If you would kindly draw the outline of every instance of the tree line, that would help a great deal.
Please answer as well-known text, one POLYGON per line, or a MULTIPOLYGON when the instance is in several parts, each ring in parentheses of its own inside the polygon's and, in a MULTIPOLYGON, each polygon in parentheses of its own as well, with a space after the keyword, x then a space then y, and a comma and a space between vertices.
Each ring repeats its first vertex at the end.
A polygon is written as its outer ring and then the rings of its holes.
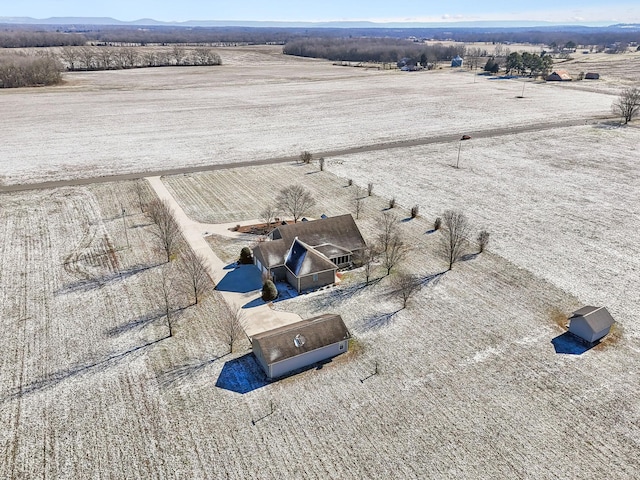
POLYGON ((0 30, 0 48, 21 48, 42 47, 69 46, 73 45, 80 46, 86 44, 87 40, 84 35, 55 32, 37 31, 19 29, 17 30, 0 30))
POLYGON ((11 88, 54 85, 62 82, 62 71, 89 71, 168 66, 213 66, 221 64, 221 58, 213 49, 206 47, 187 48, 181 45, 176 45, 169 49, 130 47, 89 47, 67 46, 57 51, 47 50, 34 53, 11 51, 0 52, 0 88, 11 88))
POLYGON ((206 47, 199 47, 188 49, 181 45, 175 45, 169 49, 141 49, 137 47, 110 47, 106 46, 96 47, 66 47, 61 50, 60 57, 69 71, 107 70, 167 66, 213 66, 222 64, 221 58, 213 49, 206 47))
POLYGON ((61 72, 63 67, 55 56, 46 53, 36 54, 28 54, 17 52, 12 52, 8 54, 0 55, 0 88, 15 88, 29 86, 43 86, 59 84, 62 80, 61 72))
POLYGON ((301 38, 292 40, 286 43, 283 49, 284 54, 306 57, 321 58, 334 61, 372 62, 395 63, 405 58, 407 64, 415 64, 419 62, 423 65, 450 60, 458 55, 463 56, 466 48, 462 45, 446 45, 440 44, 428 45, 400 39, 388 38, 325 38, 301 38))
POLYGON ((347 36, 354 38, 372 38, 405 39, 411 37, 418 39, 447 40, 462 42, 481 42, 491 44, 523 43, 564 45, 570 41, 578 45, 611 45, 619 42, 623 43, 640 42, 640 34, 637 30, 608 27, 566 27, 562 29, 545 27, 533 28, 499 28, 349 28, 261 27, 222 26, 218 27, 192 27, 164 25, 139 27, 132 25, 6 25, 0 27, 0 47, 25 47, 48 46, 83 45, 87 43, 128 43, 140 45, 151 44, 200 44, 204 45, 233 44, 285 44, 297 39, 328 38, 341 39, 347 36))
POLYGON ((543 54, 539 55, 535 53, 532 54, 528 52, 518 53, 520 52, 511 52, 507 58, 506 57, 505 68, 507 74, 516 73, 523 75, 528 74, 532 76, 549 73, 553 65, 553 59, 548 55, 543 54))

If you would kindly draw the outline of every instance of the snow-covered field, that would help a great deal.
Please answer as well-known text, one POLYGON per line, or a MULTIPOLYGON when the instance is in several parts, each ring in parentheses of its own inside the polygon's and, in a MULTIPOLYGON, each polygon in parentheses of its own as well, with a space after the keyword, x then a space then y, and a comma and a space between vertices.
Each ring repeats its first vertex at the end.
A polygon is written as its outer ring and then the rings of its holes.
MULTIPOLYGON (((165 178, 166 185, 192 218, 209 223, 254 220, 285 184, 301 183, 319 200, 310 217, 354 212, 357 189, 373 182, 375 196, 365 198, 358 223, 366 239, 373 240, 388 199, 395 196, 401 231, 413 249, 403 268, 421 276, 424 286, 405 310, 380 270, 373 284, 364 288, 362 271, 346 272, 341 286, 275 303, 275 308, 305 317, 327 312, 340 313, 355 337, 351 352, 323 366, 275 383, 266 383, 244 341, 231 356, 211 321, 219 313, 221 297, 211 294, 202 305, 177 311, 174 336, 169 339, 160 306, 158 264, 162 261, 131 181, 0 195, 0 478, 468 478, 636 478, 640 467, 639 264, 639 129, 591 125, 330 158, 323 173, 313 164, 252 167, 165 178), (430 231, 434 218, 450 207, 464 211, 475 226, 491 232, 489 251, 460 263, 448 274, 437 248, 441 233, 430 231), (614 336, 588 351, 567 339, 559 325, 572 310, 589 303, 608 305, 619 324, 614 336), (407 208, 419 204, 421 217, 409 221, 407 208), (461 169, 454 169, 459 147, 461 169)), ((404 74, 335 67, 320 61, 281 57, 274 48, 220 50, 224 67, 73 74, 64 88, 0 92, 2 106, 0 154, 2 181, 9 183, 271 157, 376 142, 608 114, 612 96, 529 82, 522 100, 520 82, 477 79, 466 73, 404 74)), ((214 236, 209 243, 226 261, 239 251, 240 240, 214 236)))
POLYGON ((586 304, 608 305, 622 324, 629 326, 628 334, 640 339, 640 260, 637 254, 640 248, 640 131, 636 128, 605 128, 597 126, 582 126, 551 131, 481 139, 406 149, 377 152, 332 159, 327 162, 329 171, 364 184, 370 181, 379 186, 378 193, 388 197, 395 196, 403 205, 419 204, 423 213, 433 218, 447 209, 459 209, 465 212, 473 223, 491 232, 491 250, 576 296, 586 304), (460 146, 460 169, 453 168, 457 161, 460 146))
MULTIPOLYGON (((431 216, 402 222, 400 227, 413 249, 405 267, 422 276, 425 285, 405 311, 391 293, 388 277, 362 289, 362 271, 347 272, 342 286, 276 303, 277 309, 294 311, 304 316, 330 311, 341 313, 356 338, 352 352, 322 367, 267 385, 244 344, 235 354, 218 358, 226 352, 210 320, 220 300, 214 296, 203 306, 182 311, 174 337, 166 340, 166 329, 158 307, 155 265, 162 257, 153 248, 147 220, 138 211, 132 184, 121 183, 1 196, 3 237, 0 270, 2 334, 0 349, 1 384, 0 477, 7 478, 437 478, 634 478, 638 469, 639 423, 637 342, 625 333, 583 354, 565 354, 581 349, 562 337, 557 317, 582 305, 578 298, 491 252, 457 264, 451 272, 434 277, 445 266, 436 251, 440 233, 429 233, 431 216), (121 205, 126 208, 130 249, 122 228, 121 205)), ((351 211, 355 186, 313 166, 270 166, 280 177, 328 192, 326 202, 331 214, 351 211)), ((366 197, 359 225, 371 238, 386 198, 366 197)), ((257 178, 253 195, 264 196, 279 184, 261 183, 265 170, 237 169, 235 174, 257 178)), ((198 183, 210 173, 169 179, 174 192, 184 192, 186 183, 198 183)), ((399 218, 405 219, 407 210, 398 208, 399 218)))
POLYGON ((0 118, 0 182, 10 184, 242 161, 297 154, 302 150, 318 151, 402 140, 551 121, 573 120, 609 114, 613 96, 538 83, 527 84, 525 99, 516 99, 522 90, 522 82, 514 80, 491 80, 462 71, 441 70, 432 72, 411 73, 338 67, 329 62, 281 55, 277 46, 219 49, 224 64, 219 67, 158 68, 108 72, 65 73, 66 85, 59 87, 0 91, 2 110, 0 118))

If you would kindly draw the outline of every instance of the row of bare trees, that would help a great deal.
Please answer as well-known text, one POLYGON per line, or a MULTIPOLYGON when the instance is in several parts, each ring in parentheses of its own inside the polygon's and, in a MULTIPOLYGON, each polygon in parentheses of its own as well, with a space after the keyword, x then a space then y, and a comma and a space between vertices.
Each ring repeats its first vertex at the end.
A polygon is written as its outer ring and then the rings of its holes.
MULTIPOLYGON (((181 309, 181 298, 188 297, 188 306, 198 307, 204 297, 213 293, 214 285, 206 269, 207 259, 190 248, 185 241, 174 211, 168 202, 157 198, 148 203, 144 203, 145 192, 141 183, 137 182, 136 191, 141 207, 153 223, 152 231, 158 247, 166 261, 164 265, 159 266, 158 288, 163 314, 166 320, 169 338, 173 336, 175 312, 181 309)), ((213 310, 203 312, 210 317, 220 336, 232 352, 235 343, 244 336, 241 314, 234 311, 221 297, 213 310)))
POLYGON ((181 45, 175 45, 169 49, 130 47, 111 47, 107 46, 95 47, 84 46, 80 47, 66 47, 61 49, 60 57, 68 70, 104 70, 167 66, 208 66, 221 64, 220 56, 211 48, 205 47, 199 47, 188 49, 181 45))
MULTIPOLYGON (((381 266, 386 271, 386 275, 390 276, 394 270, 399 270, 391 277, 391 284, 394 292, 400 296, 405 308, 409 299, 422 286, 422 279, 414 274, 407 273, 400 266, 411 256, 411 249, 404 239, 397 216, 387 211, 383 213, 379 221, 379 231, 375 240, 360 253, 357 262, 363 269, 365 280, 365 285, 369 285, 376 265, 381 266)), ((441 234, 438 251, 447 264, 447 271, 452 270, 455 264, 469 254, 470 237, 472 232, 471 226, 467 218, 461 211, 448 210, 434 222, 434 231, 439 230, 441 234)), ((481 230, 478 234, 476 240, 479 253, 484 251, 489 241, 489 233, 485 230, 481 230)))

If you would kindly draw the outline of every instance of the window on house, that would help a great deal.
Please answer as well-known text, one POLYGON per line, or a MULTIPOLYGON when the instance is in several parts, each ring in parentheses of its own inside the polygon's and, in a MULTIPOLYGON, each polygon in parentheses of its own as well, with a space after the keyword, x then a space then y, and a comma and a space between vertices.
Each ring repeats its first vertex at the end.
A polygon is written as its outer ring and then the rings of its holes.
POLYGON ((318 280, 318 274, 313 274, 313 278, 312 276, 314 282, 317 282, 318 280))

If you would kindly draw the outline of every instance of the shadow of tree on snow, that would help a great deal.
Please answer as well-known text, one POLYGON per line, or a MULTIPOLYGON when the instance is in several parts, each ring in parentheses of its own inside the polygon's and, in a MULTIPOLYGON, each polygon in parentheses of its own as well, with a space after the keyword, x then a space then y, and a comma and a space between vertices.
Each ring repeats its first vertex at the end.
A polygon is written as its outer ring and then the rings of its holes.
POLYGON ((110 272, 107 274, 102 276, 88 277, 71 283, 61 288, 55 292, 55 295, 63 295, 71 293, 83 293, 106 286, 113 283, 130 278, 162 264, 155 264, 153 265, 140 265, 132 267, 128 269, 117 272, 110 272))
POLYGON ((223 355, 215 357, 202 361, 198 361, 181 365, 164 372, 157 376, 159 383, 163 386, 168 387, 180 383, 190 377, 192 377, 202 372, 208 367, 218 360, 230 354, 228 353, 223 355))
POLYGON ((392 312, 382 313, 375 313, 371 315, 367 316, 356 322, 355 322, 354 326, 357 331, 376 331, 389 326, 392 322, 396 314, 402 310, 401 308, 392 312))
POLYGON ((77 365, 52 373, 25 385, 16 387, 10 390, 7 395, 0 399, 0 404, 4 402, 21 398, 56 386, 65 381, 85 374, 103 372, 119 364, 125 360, 129 361, 133 358, 143 354, 147 348, 152 346, 168 338, 164 337, 157 340, 152 341, 126 351, 108 356, 100 360, 77 365))

